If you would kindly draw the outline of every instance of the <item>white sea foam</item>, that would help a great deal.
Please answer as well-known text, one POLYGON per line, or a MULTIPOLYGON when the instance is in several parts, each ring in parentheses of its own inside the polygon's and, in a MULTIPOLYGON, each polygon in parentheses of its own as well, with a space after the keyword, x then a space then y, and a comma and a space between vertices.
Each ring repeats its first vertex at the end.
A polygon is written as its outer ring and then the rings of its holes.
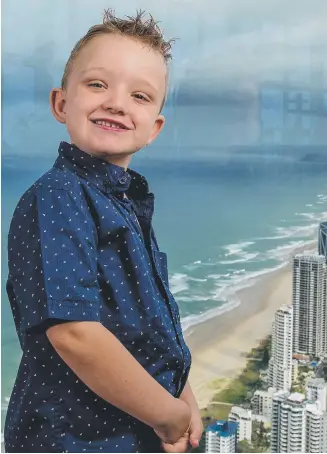
MULTIPOLYGON (((313 240, 301 241, 293 241, 262 253, 261 256, 262 260, 273 259, 278 260, 279 263, 273 267, 266 267, 257 271, 246 271, 245 269, 237 270, 230 270, 230 272, 222 274, 210 274, 206 276, 208 280, 211 279, 215 282, 215 287, 205 295, 198 294, 186 295, 177 298, 178 301, 187 303, 194 302, 215 301, 224 303, 201 314, 188 315, 182 319, 183 330, 189 330, 190 327, 230 310, 238 306, 240 302, 236 295, 239 291, 252 286, 265 275, 272 273, 284 267, 288 264, 290 259, 298 248, 308 246, 308 250, 313 247, 313 240)), ((255 244, 253 241, 251 244, 255 244)))
POLYGON ((216 266, 217 264, 217 262, 210 261, 210 259, 209 257, 208 262, 205 262, 200 260, 193 262, 189 264, 184 265, 181 267, 189 271, 193 271, 199 268, 203 267, 212 266, 216 266))
POLYGON ((188 276, 188 280, 190 281, 199 282, 207 282, 207 278, 202 279, 198 278, 195 278, 188 276))
POLYGON ((169 282, 172 294, 176 294, 183 291, 188 290, 189 286, 188 281, 188 275, 186 274, 179 273, 175 273, 170 277, 169 282))
MULTIPOLYGON (((262 237, 222 246, 221 260, 217 262, 209 259, 207 261, 199 260, 184 266, 190 275, 183 275, 184 286, 181 285, 181 276, 179 287, 187 291, 176 299, 186 303, 212 301, 216 300, 220 305, 203 313, 185 316, 182 321, 183 330, 187 329, 196 324, 234 308, 240 303, 237 297, 237 292, 254 284, 265 275, 273 272, 287 265, 297 249, 307 247, 308 250, 314 252, 317 247, 316 241, 318 226, 319 222, 327 218, 327 212, 316 212, 310 210, 296 213, 296 215, 310 222, 306 225, 279 226, 274 229, 276 233, 270 236, 262 237), (219 272, 207 274, 203 280, 191 277, 192 271, 200 268, 204 269, 208 266, 217 266, 220 272, 222 265, 234 265, 253 261, 262 262, 263 269, 256 271, 248 271, 244 268, 237 270, 231 267, 224 273, 219 272), (289 239, 287 243, 261 252, 256 251, 256 242, 260 240, 276 240, 278 239, 289 239), (192 288, 192 280, 212 282, 213 286, 209 287, 204 295, 192 288), (278 265, 268 268, 263 264, 268 260, 276 260, 278 265), (250 246, 252 250, 247 250, 250 246)), ((324 204, 327 200, 327 195, 318 194, 317 201, 324 204)), ((306 207, 314 207, 314 204, 307 204, 306 207)), ((279 222, 287 222, 285 219, 279 222)))
POLYGON ((193 326, 208 320, 231 310, 239 306, 240 302, 236 297, 234 300, 227 303, 214 308, 201 314, 191 315, 184 317, 181 321, 182 328, 185 333, 186 329, 188 335, 193 332, 189 329, 193 326))
POLYGON ((175 298, 180 302, 202 302, 206 301, 211 300, 213 299, 211 295, 207 294, 209 295, 203 296, 205 295, 201 295, 183 296, 179 296, 175 298))
MULTIPOLYGON (((276 235, 269 236, 263 237, 258 238, 258 240, 271 240, 287 238, 292 237, 302 237, 311 236, 317 232, 319 222, 326 220, 327 216, 327 212, 313 212, 302 212, 294 213, 298 216, 301 216, 315 222, 308 225, 301 226, 295 225, 287 227, 276 227, 276 235)), ((318 200, 316 203, 321 204, 327 202, 327 195, 321 194, 317 196, 318 200)), ((313 204, 307 204, 306 207, 313 207, 313 204)))
POLYGON ((207 282, 207 278, 203 278, 203 279, 193 277, 186 274, 180 273, 175 273, 169 278, 169 282, 172 293, 175 294, 188 290, 190 286, 188 282, 207 282))
POLYGON ((226 260, 220 261, 220 264, 232 264, 246 262, 250 261, 259 256, 259 252, 255 252, 251 253, 241 252, 243 253, 239 253, 240 257, 239 259, 231 260, 226 260))
POLYGON ((207 279, 219 279, 223 276, 225 275, 223 274, 211 274, 207 276, 207 279))
POLYGON ((305 213, 296 213, 297 216, 300 216, 305 217, 311 220, 316 220, 317 218, 317 214, 315 213, 309 213, 303 212, 305 213))
POLYGON ((313 235, 317 230, 318 226, 317 227, 317 222, 314 223, 309 225, 304 226, 276 227, 277 235, 257 238, 260 240, 271 240, 288 238, 293 237, 308 237, 313 235))
MULTIPOLYGON (((212 300, 223 301, 224 303, 201 314, 188 315, 181 320, 183 330, 189 334, 189 329, 190 327, 203 322, 237 307, 240 303, 240 301, 236 294, 239 291, 245 288, 253 286, 257 281, 262 276, 282 268, 288 263, 286 262, 278 265, 273 268, 266 268, 259 271, 245 273, 244 276, 235 277, 231 280, 226 280, 225 282, 219 281, 217 283, 216 289, 207 296, 206 297, 194 296, 187 301, 201 301, 212 300)), ((186 298, 178 298, 178 301, 186 301, 186 298)))
POLYGON ((223 246, 223 249, 227 250, 227 253, 224 254, 226 258, 227 257, 231 255, 238 255, 242 253, 243 253, 243 249, 247 248, 247 247, 252 245, 255 244, 253 241, 245 241, 238 243, 234 244, 230 244, 225 246, 223 246))
POLYGON ((294 253, 294 251, 300 247, 304 247, 306 245, 310 246, 309 245, 313 242, 311 241, 305 241, 302 240, 298 241, 292 241, 288 243, 269 250, 266 253, 267 258, 271 258, 276 260, 283 261, 283 262, 290 259, 294 253))

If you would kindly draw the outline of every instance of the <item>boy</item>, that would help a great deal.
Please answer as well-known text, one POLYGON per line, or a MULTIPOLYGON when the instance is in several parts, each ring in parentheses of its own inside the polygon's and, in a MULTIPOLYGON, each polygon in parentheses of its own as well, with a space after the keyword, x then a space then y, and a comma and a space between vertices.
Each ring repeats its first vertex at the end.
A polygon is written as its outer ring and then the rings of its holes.
POLYGON ((159 250, 151 222, 154 206, 154 195, 149 193, 146 179, 128 168, 132 154, 153 141, 163 128, 164 118, 161 114, 167 88, 167 63, 170 46, 153 20, 143 21, 142 11, 135 18, 119 19, 107 10, 102 24, 92 27, 76 45, 66 65, 60 89, 53 89, 50 98, 52 112, 56 120, 66 125, 71 143, 61 142, 56 163, 23 196, 16 207, 9 233, 9 271, 7 290, 23 354, 6 418, 5 443, 8 452, 186 452, 189 443, 196 447, 203 430, 198 407, 187 380, 191 363, 190 352, 183 339, 177 304, 169 290, 166 254, 159 250))

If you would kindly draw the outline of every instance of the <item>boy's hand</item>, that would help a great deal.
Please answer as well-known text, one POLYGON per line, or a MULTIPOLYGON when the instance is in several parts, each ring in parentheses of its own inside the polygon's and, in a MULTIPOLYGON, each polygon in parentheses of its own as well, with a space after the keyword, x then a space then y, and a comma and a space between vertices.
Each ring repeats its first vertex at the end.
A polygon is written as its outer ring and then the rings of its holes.
POLYGON ((192 409, 191 419, 191 423, 189 429, 189 440, 192 447, 192 448, 196 448, 200 445, 199 444, 203 431, 203 425, 201 416, 199 410, 195 408, 192 409))
POLYGON ((191 422, 191 409, 185 402, 177 398, 173 400, 175 401, 174 406, 172 409, 170 418, 160 427, 153 428, 155 432, 159 437, 163 443, 169 446, 173 446, 183 440, 185 433, 189 433, 191 422))
POLYGON ((203 425, 200 411, 196 400, 192 391, 189 383, 187 382, 183 391, 180 397, 180 401, 181 400, 188 404, 191 410, 191 420, 190 425, 188 430, 189 434, 189 441, 193 449, 194 448, 198 447, 203 431, 203 425))
POLYGON ((185 453, 188 451, 189 441, 189 432, 185 432, 183 436, 175 443, 174 444, 170 444, 163 442, 162 443, 162 447, 164 451, 164 452, 171 453, 185 453))

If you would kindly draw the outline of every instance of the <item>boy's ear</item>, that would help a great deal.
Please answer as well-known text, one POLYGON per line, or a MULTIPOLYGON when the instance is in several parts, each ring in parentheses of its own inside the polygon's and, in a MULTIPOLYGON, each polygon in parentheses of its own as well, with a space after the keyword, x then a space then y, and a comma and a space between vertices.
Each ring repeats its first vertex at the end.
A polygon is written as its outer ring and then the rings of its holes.
POLYGON ((60 88, 55 88, 51 90, 49 100, 52 113, 58 122, 65 124, 66 122, 66 117, 65 106, 66 102, 64 96, 64 91, 60 88))
POLYGON ((159 134, 163 128, 165 123, 165 118, 163 115, 159 115, 156 120, 154 124, 152 132, 147 142, 147 146, 148 145, 154 141, 159 134))

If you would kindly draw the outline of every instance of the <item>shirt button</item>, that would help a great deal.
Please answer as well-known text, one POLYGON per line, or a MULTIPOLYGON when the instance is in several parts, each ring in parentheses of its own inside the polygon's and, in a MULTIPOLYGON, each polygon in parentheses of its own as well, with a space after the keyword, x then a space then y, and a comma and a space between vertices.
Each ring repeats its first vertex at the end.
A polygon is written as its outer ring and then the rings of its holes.
POLYGON ((109 188, 111 186, 109 181, 107 180, 105 180, 104 183, 103 182, 105 188, 109 188))
POLYGON ((127 181, 127 176, 125 176, 121 177, 118 181, 120 182, 118 183, 125 184, 127 181))

